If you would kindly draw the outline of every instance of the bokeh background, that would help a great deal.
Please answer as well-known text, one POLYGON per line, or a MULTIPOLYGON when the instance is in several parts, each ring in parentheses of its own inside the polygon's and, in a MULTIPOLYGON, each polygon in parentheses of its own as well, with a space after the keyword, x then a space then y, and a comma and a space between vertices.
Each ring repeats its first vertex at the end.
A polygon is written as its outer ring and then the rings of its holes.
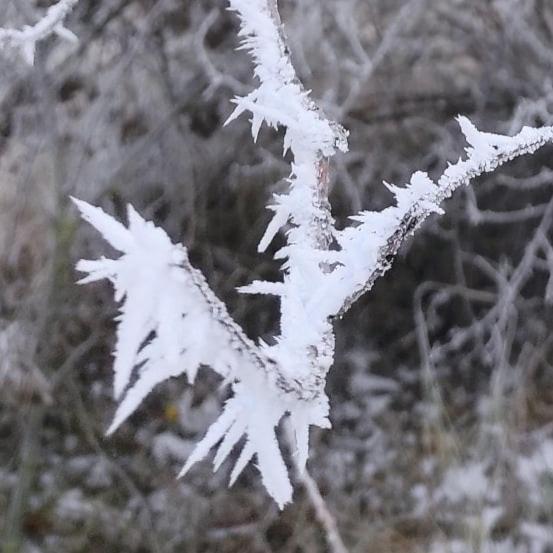
MULTIPOLYGON (((236 52, 238 23, 223 0, 82 0, 66 23, 81 39, 76 47, 53 37, 40 45, 35 68, 0 53, 0 549, 1 553, 177 552, 306 553, 331 551, 304 489, 298 484, 294 503, 280 513, 263 489, 253 465, 230 490, 227 464, 214 476, 207 461, 178 482, 174 476, 217 413, 227 393, 206 369, 193 389, 181 378, 162 385, 112 438, 103 437, 115 407, 111 394, 115 306, 108 283, 78 287, 75 261, 114 253, 78 218, 70 194, 93 203, 123 219, 128 201, 190 249, 191 258, 251 337, 270 339, 278 320, 278 306, 270 299, 240 296, 234 289, 256 278, 279 278, 271 253, 258 255, 255 248, 271 215, 264 206, 285 184, 290 160, 282 158, 282 136, 265 128, 254 146, 246 117, 222 127, 233 107, 230 99, 253 88, 251 63, 245 52, 236 52)), ((338 353, 328 382, 333 430, 313 432, 310 467, 349 551, 363 553, 551 553, 553 549, 553 248, 552 243, 553 147, 548 147, 458 191, 446 205, 446 216, 431 219, 403 249, 392 270, 337 325, 338 353)), ((481 130, 511 134, 525 126, 553 125, 553 2, 540 0, 281 0, 280 5, 297 72, 328 115, 350 129, 350 152, 333 159, 332 212, 341 227, 360 209, 381 209, 392 200, 382 181, 404 184, 416 169, 436 177, 463 154, 464 143, 454 115, 467 114, 481 130)), ((0 26, 17 27, 36 21, 50 2, 39 0, 1 0, 0 26)))

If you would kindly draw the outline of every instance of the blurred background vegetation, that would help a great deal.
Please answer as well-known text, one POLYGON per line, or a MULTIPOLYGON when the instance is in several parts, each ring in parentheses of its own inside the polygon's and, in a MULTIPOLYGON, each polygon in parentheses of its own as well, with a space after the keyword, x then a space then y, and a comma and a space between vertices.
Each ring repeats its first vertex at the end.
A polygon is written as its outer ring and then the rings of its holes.
MULTIPOLYGON (((262 552, 305 553, 327 551, 327 543, 304 491, 298 486, 295 502, 280 513, 262 489, 254 465, 228 490, 226 466, 214 475, 206 462, 181 481, 174 479, 180 465, 217 413, 225 395, 216 377, 206 370, 193 390, 181 378, 161 387, 113 438, 102 436, 114 410, 110 387, 115 307, 108 285, 76 286, 75 260, 110 254, 92 230, 78 220, 69 195, 88 200, 123 219, 127 201, 190 248, 191 258, 251 337, 270 338, 277 322, 277 306, 271 299, 239 296, 234 289, 256 278, 279 278, 271 253, 258 255, 255 248, 271 215, 265 208, 272 193, 284 189, 290 161, 282 158, 282 136, 265 129, 254 146, 246 117, 224 128, 233 96, 252 89, 252 67, 246 53, 236 52, 238 23, 223 0, 82 0, 66 24, 81 38, 76 47, 52 38, 41 44, 35 67, 0 56, 0 552, 30 552, 262 552)), ((549 147, 461 190, 446 205, 446 215, 430 221, 403 250, 389 274, 339 322, 336 361, 328 381, 333 430, 314 433, 309 470, 319 485, 349 550, 362 553, 545 553, 553 551, 553 278, 552 216, 553 164, 549 147)), ((331 197, 334 215, 341 226, 359 209, 381 209, 392 200, 381 180, 402 185, 416 169, 437 176, 463 153, 463 140, 453 116, 465 113, 481 130, 514 134, 525 125, 553 125, 553 3, 544 0, 280 0, 281 9, 298 73, 328 115, 350 129, 350 152, 334 159, 331 197)), ((18 27, 37 20, 50 1, 2 0, 0 26, 18 27)))

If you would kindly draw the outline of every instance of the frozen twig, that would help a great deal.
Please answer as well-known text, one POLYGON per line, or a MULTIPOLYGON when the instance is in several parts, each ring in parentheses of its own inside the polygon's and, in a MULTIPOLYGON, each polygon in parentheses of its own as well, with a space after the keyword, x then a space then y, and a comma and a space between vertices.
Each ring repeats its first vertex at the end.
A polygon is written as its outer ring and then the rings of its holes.
POLYGON ((115 430, 159 382, 184 373, 192 382, 200 365, 208 365, 231 384, 234 393, 187 461, 181 476, 217 446, 213 467, 217 469, 244 435, 246 439, 231 475, 231 484, 255 454, 265 487, 281 507, 291 499, 292 489, 275 430, 286 414, 295 440, 294 460, 301 474, 307 462, 310 425, 328 427, 328 401, 323 387, 334 356, 333 318, 346 312, 390 267, 403 242, 433 213, 442 213, 441 203, 470 180, 553 140, 553 128, 525 129, 513 137, 479 132, 466 117, 458 119, 469 146, 467 159, 450 166, 435 184, 426 173, 415 172, 406 188, 387 185, 394 194, 397 204, 379 212, 363 212, 352 218, 356 223, 340 232, 335 228, 328 199, 329 158, 339 150, 347 150, 347 131, 326 118, 300 83, 293 68, 275 0, 230 0, 230 6, 240 17, 242 46, 252 54, 259 85, 252 93, 234 100, 236 107, 229 121, 248 111, 251 115, 252 134, 255 141, 263 123, 284 129, 284 149, 293 155, 288 193, 274 196, 272 219, 258 246, 264 252, 282 227, 286 229, 286 245, 274 254, 283 264, 283 282, 254 282, 241 290, 247 293, 276 295, 280 301, 280 332, 270 345, 252 342, 230 317, 223 303, 215 296, 202 274, 190 265, 186 250, 130 208, 128 229, 98 209, 77 201, 81 213, 121 254, 120 258, 80 262, 78 269, 89 274, 82 282, 108 278, 113 284, 121 307, 115 356, 115 398, 121 402, 109 431, 115 430))
MULTIPOLYGON (((290 150, 294 157, 288 194, 277 195, 271 209, 274 216, 259 244, 259 251, 264 251, 280 228, 290 224, 286 234, 288 245, 275 254, 278 259, 285 259, 283 283, 277 287, 281 308, 280 335, 270 353, 292 378, 300 381, 305 396, 325 403, 324 392, 325 377, 332 363, 334 348, 333 331, 328 321, 309 318, 307 310, 313 284, 330 270, 329 250, 334 238, 334 225, 328 200, 329 172, 328 158, 338 150, 347 150, 347 133, 343 128, 327 119, 302 86, 291 63, 284 32, 278 12, 276 0, 230 0, 231 8, 237 12, 241 20, 244 47, 250 51, 255 63, 255 74, 261 83, 248 97, 235 99, 237 107, 230 120, 248 110, 252 115, 252 133, 255 140, 263 121, 272 127, 285 127, 284 150, 290 150)), ((241 290, 248 293, 264 293, 267 289, 266 285, 255 282, 241 290)))
POLYGON ((304 403, 300 384, 286 375, 264 348, 253 343, 230 317, 225 306, 212 292, 202 274, 190 265, 184 246, 172 243, 162 230, 145 221, 130 207, 128 229, 97 208, 75 200, 83 216, 122 254, 119 258, 79 262, 77 269, 88 274, 81 282, 85 283, 107 278, 114 284, 116 299, 122 302, 115 356, 115 395, 120 403, 108 433, 112 432, 129 417, 156 385, 165 380, 185 373, 192 383, 201 364, 209 366, 231 384, 235 395, 226 404, 223 412, 188 459, 181 473, 183 475, 221 441, 214 463, 217 469, 244 434, 247 440, 231 476, 232 483, 255 453, 266 488, 280 506, 291 499, 292 490, 274 430, 286 412, 291 412, 299 436, 305 436, 312 419, 324 427, 326 420, 326 405, 304 403))
POLYGON ((400 247, 433 212, 441 212, 440 204, 462 185, 468 185, 472 179, 494 170, 505 163, 523 155, 531 153, 553 140, 553 126, 536 129, 526 127, 517 135, 510 137, 479 132, 467 118, 460 117, 459 122, 470 146, 467 150, 468 158, 448 167, 437 183, 432 182, 425 173, 415 173, 406 189, 393 187, 399 205, 378 213, 365 212, 355 218, 362 223, 357 227, 345 230, 340 240, 345 254, 350 263, 344 260, 343 265, 331 277, 333 282, 328 283, 328 287, 349 280, 353 292, 348 296, 339 300, 329 311, 341 315, 346 312, 361 295, 370 290, 378 278, 387 272, 400 247))
POLYGON ((48 9, 45 16, 32 26, 26 25, 21 30, 0 28, 0 50, 15 50, 20 52, 27 63, 33 66, 35 57, 36 45, 39 41, 43 40, 52 34, 55 34, 62 38, 71 42, 77 42, 78 40, 75 34, 64 26, 64 21, 67 16, 77 4, 79 0, 60 0, 59 2, 48 9))

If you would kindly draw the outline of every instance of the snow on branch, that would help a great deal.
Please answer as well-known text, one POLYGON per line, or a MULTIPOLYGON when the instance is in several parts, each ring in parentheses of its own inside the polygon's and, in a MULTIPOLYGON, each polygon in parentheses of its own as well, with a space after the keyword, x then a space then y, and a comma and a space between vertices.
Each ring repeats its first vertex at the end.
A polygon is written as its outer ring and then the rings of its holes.
POLYGON ((35 57, 36 44, 52 34, 55 34, 62 38, 71 42, 77 42, 78 40, 75 34, 64 26, 65 19, 75 6, 79 0, 60 0, 58 3, 48 8, 45 16, 33 26, 26 25, 21 30, 0 28, 0 50, 4 49, 8 50, 12 49, 20 52, 27 63, 33 66, 35 57))
POLYGON ((259 87, 244 98, 235 98, 236 108, 227 123, 246 111, 252 112, 252 134, 255 140, 263 122, 274 128, 281 126, 285 127, 284 150, 297 148, 314 150, 327 157, 333 155, 336 148, 347 150, 347 133, 338 125, 327 120, 305 90, 298 78, 289 57, 289 53, 275 0, 230 0, 230 6, 239 16, 242 25, 238 36, 242 38, 242 48, 248 50, 252 57, 255 65, 254 73, 260 82, 259 87))

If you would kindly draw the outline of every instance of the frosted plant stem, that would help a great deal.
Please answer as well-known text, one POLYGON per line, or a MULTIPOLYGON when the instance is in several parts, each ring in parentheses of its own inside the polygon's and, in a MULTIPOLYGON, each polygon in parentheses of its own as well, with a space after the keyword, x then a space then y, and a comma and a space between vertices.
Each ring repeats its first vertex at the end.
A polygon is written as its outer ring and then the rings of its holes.
MULTIPOLYGON (((493 171, 504 164, 520 156, 533 153, 543 146, 553 141, 553 127, 544 127, 540 129, 524 128, 517 135, 510 137, 481 132, 476 129, 468 119, 459 116, 458 121, 471 147, 467 148, 468 158, 448 167, 437 183, 433 183, 425 173, 415 173, 409 185, 404 189, 391 187, 399 200, 405 199, 404 207, 400 211, 397 221, 382 237, 384 242, 378 248, 376 258, 363 280, 352 283, 353 291, 336 311, 336 316, 341 316, 347 312, 357 299, 370 290, 376 281, 389 270, 401 246, 422 224, 433 213, 441 213, 440 204, 451 196, 460 187, 468 184, 476 177, 493 171), (422 189, 415 194, 415 187, 422 189)), ((355 230, 359 233, 372 231, 374 223, 368 216, 377 212, 365 212, 364 223, 355 230)), ((344 271, 335 271, 339 274, 344 271)))
MULTIPOLYGON (((265 250, 279 229, 289 223, 291 227, 287 234, 287 245, 276 257, 286 258, 280 296, 281 306, 280 334, 272 351, 273 356, 287 367, 290 377, 301 382, 304 398, 321 398, 324 394, 324 383, 334 355, 334 336, 332 326, 324 317, 313 320, 306 315, 312 284, 329 271, 331 266, 325 258, 332 244, 335 230, 328 199, 329 177, 329 158, 338 150, 347 150, 347 132, 335 123, 328 120, 303 87, 290 60, 289 51, 276 0, 230 0, 231 8, 237 12, 242 22, 242 34, 248 37, 242 42, 252 55, 255 65, 255 72, 261 83, 258 89, 245 98, 236 98, 237 108, 231 119, 247 110, 252 112, 252 131, 255 139, 262 121, 273 127, 281 126, 286 129, 284 143, 293 155, 289 194, 275 197, 276 203, 271 207, 275 215, 259 245, 259 251, 265 250)), ((256 293, 255 284, 243 291, 256 293)))
MULTIPOLYGON (((294 461, 301 475, 308 457, 310 426, 329 427, 329 405, 324 388, 334 355, 334 318, 340 316, 388 270, 402 245, 432 213, 444 213, 440 205, 459 187, 521 155, 531 153, 553 140, 553 128, 525 129, 513 137, 481 132, 465 117, 457 118, 469 145, 466 158, 448 167, 436 183, 424 172, 415 172, 405 188, 386 184, 395 197, 395 204, 381 211, 364 211, 353 217, 353 224, 340 231, 335 228, 328 199, 329 160, 338 150, 347 151, 347 131, 327 119, 301 84, 292 64, 276 0, 229 0, 230 7, 239 17, 242 48, 250 52, 259 86, 245 96, 233 99, 236 107, 227 122, 249 112, 252 135, 255 141, 263 124, 284 130, 284 150, 292 154, 288 193, 276 195, 270 209, 275 213, 257 247, 263 253, 280 230, 285 229, 286 245, 274 254, 282 262, 283 278, 280 282, 256 281, 240 290, 246 293, 276 295, 280 300, 280 332, 270 344, 252 341, 231 318, 224 304, 215 296, 202 273, 190 264, 185 246, 173 243, 168 235, 128 206, 128 226, 124 226, 97 207, 75 200, 82 214, 121 255, 116 258, 79 262, 77 269, 86 274, 81 283, 107 279, 114 285, 116 301, 120 301, 114 369, 114 392, 119 405, 108 433, 112 432, 130 416, 157 384, 185 373, 192 384, 200 366, 209 366, 231 385, 233 394, 183 467, 180 477, 214 448, 218 448, 214 465, 216 470, 244 435, 244 446, 231 474, 231 484, 255 455, 265 489, 281 508, 292 499, 292 488, 276 434, 281 418, 288 416, 294 439, 294 461)), ((303 483, 336 552, 344 551, 334 523, 313 480, 306 476, 303 483)))
POLYGON ((35 56, 36 44, 53 34, 71 42, 77 42, 77 37, 71 31, 64 27, 64 20, 77 4, 79 0, 60 0, 59 2, 48 9, 45 16, 32 26, 26 25, 21 30, 0 28, 0 50, 9 49, 19 50, 28 64, 33 65, 35 56))

